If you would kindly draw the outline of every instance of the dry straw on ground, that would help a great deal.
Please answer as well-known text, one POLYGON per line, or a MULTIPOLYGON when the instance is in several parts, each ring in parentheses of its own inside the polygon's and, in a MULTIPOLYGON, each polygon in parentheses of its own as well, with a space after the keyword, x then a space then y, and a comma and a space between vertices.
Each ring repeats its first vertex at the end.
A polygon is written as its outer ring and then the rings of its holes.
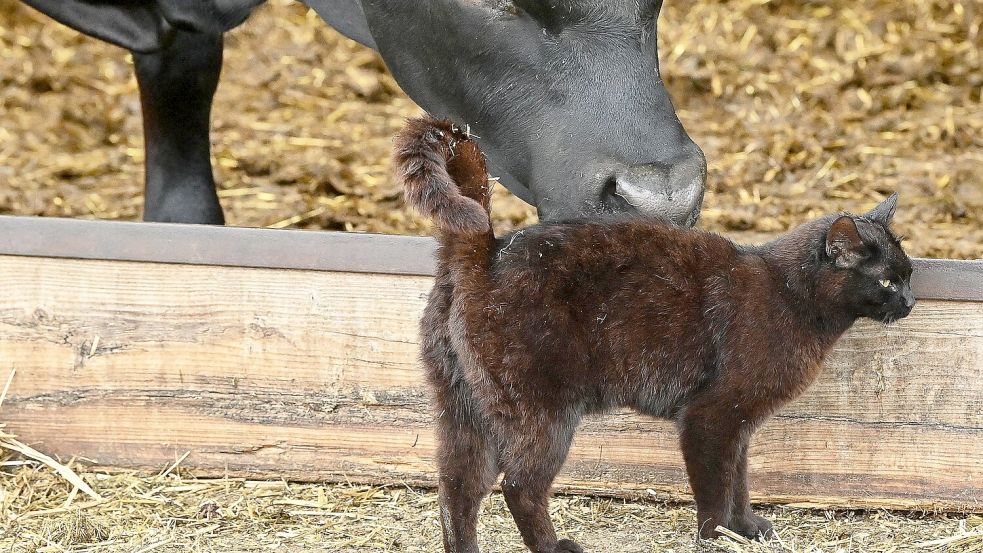
MULTIPOLYGON (((69 499, 72 487, 45 467, 28 465, 0 474, 1 489, 0 551, 25 552, 251 552, 255 551, 406 552, 432 552, 441 549, 436 497, 432 491, 398 487, 374 487, 342 484, 322 485, 248 481, 239 479, 197 480, 172 473, 166 476, 83 473, 105 500, 69 499)), ((728 539, 697 543, 694 537, 695 515, 690 506, 589 497, 558 496, 552 501, 551 512, 560 534, 576 539, 591 553, 676 552, 858 552, 873 553, 946 551, 968 553, 983 550, 983 518, 977 515, 953 515, 818 511, 773 507, 763 510, 780 531, 780 539, 764 544, 728 539)), ((522 551, 520 538, 499 494, 486 501, 479 528, 485 552, 496 553, 522 551)))
MULTIPOLYGON (((822 212, 866 209, 894 189, 903 193, 898 222, 915 255, 983 257, 983 35, 983 4, 969 0, 799 2, 787 0, 667 1, 660 27, 663 75, 687 129, 706 152, 711 167, 703 226, 747 238, 761 238, 822 212)), ((276 0, 228 38, 224 76, 215 104, 213 150, 221 198, 232 224, 423 233, 427 223, 404 209, 387 167, 392 134, 417 108, 404 96, 375 55, 340 37, 300 5, 276 0)), ((415 489, 181 478, 179 468, 158 476, 88 473, 69 462, 103 499, 90 499, 46 465, 6 456, 0 474, 0 552, 435 551, 440 546, 435 494, 415 489)), ((140 215, 143 153, 136 85, 124 53, 56 25, 13 0, 0 0, 0 213, 134 219, 140 215)), ((832 552, 983 551, 983 519, 976 515, 831 512, 768 508, 782 542, 743 544, 732 540, 698 543, 693 539, 694 512, 687 506, 582 497, 557 497, 552 512, 562 534, 578 539, 592 552, 675 551, 759 551, 832 552)), ((480 525, 486 552, 520 551, 520 541, 499 495, 487 501, 480 525)), ((502 194, 495 206, 499 230, 531 222, 531 209, 502 194)))

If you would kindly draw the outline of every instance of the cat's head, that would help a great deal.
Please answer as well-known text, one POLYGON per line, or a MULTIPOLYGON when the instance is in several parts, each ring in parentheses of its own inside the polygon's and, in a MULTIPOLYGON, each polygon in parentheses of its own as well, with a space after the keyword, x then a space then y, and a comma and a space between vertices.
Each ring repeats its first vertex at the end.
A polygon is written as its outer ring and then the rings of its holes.
POLYGON ((855 315, 885 322, 892 322, 908 315, 916 302, 910 284, 912 265, 901 245, 901 241, 889 228, 895 212, 898 196, 894 194, 865 215, 843 215, 834 219, 826 231, 822 263, 826 290, 831 299, 855 315))

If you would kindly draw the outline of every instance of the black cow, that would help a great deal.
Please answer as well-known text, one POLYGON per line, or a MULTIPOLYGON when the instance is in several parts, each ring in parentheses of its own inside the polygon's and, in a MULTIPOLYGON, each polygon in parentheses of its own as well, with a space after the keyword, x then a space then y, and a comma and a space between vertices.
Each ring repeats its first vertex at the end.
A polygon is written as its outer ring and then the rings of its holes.
MULTIPOLYGON (((400 85, 422 107, 436 115, 471 125, 489 159, 493 171, 514 194, 535 205, 544 220, 618 211, 635 211, 667 217, 680 224, 694 224, 701 206, 706 173, 705 157, 681 126, 659 74, 656 26, 662 0, 305 0, 307 4, 344 35, 379 51, 400 85)), ((144 220, 220 224, 224 221, 210 166, 209 115, 222 63, 223 33, 241 24, 262 0, 24 0, 27 4, 80 31, 133 51, 142 102, 146 143, 146 198, 144 220)))

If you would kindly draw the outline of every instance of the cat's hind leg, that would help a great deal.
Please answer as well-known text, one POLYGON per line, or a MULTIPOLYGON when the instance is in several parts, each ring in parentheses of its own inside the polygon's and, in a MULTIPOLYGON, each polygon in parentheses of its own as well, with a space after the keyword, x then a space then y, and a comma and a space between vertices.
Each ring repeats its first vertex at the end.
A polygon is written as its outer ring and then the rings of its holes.
MULTIPOLYGON (((445 553, 478 553, 477 532, 477 520, 481 501, 490 491, 498 474, 495 449, 488 441, 490 437, 469 407, 452 400, 444 405, 437 422, 438 437, 437 460, 439 477, 438 494, 445 553)), ((456 390, 455 399, 459 399, 464 390, 456 390)))
POLYGON ((452 291, 446 272, 442 270, 439 274, 421 325, 422 360, 427 368, 429 381, 434 390, 437 410, 437 437, 438 497, 445 553, 478 553, 477 530, 477 518, 481 501, 490 491, 498 475, 496 448, 464 374, 464 369, 450 341, 447 323, 452 291))
POLYGON ((566 539, 558 540, 548 512, 548 501, 553 480, 565 461, 579 417, 562 415, 557 417, 543 417, 528 414, 503 426, 500 453, 501 465, 504 475, 501 486, 508 507, 527 547, 535 553, 558 553, 562 552, 579 553, 583 551, 575 542, 566 539))
POLYGON ((490 491, 498 475, 497 457, 490 430, 485 426, 470 389, 461 376, 459 360, 450 348, 442 349, 439 360, 426 356, 426 346, 424 361, 431 366, 430 377, 435 390, 438 410, 437 425, 437 439, 438 497, 445 553, 478 553, 477 520, 481 501, 490 491))

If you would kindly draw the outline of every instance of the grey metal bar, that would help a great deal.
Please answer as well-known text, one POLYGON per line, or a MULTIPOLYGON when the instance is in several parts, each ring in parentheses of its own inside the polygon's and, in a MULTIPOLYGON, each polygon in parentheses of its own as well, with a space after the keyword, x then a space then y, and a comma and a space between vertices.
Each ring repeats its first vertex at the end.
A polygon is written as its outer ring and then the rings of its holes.
MULTIPOLYGON (((269 268, 376 273, 430 276, 434 274, 434 253, 437 245, 432 238, 358 233, 267 229, 29 217, 0 216, 0 255, 5 255, 269 268)), ((916 297, 928 299, 983 301, 983 260, 916 259, 913 286, 916 297)))
POLYGON ((953 300, 983 301, 983 260, 960 260, 915 258, 913 262, 912 288, 916 298, 953 300))
POLYGON ((0 216, 0 255, 6 255, 247 267, 421 275, 433 275, 436 244, 432 238, 339 232, 304 231, 156 223, 143 223, 52 218, 0 216))

